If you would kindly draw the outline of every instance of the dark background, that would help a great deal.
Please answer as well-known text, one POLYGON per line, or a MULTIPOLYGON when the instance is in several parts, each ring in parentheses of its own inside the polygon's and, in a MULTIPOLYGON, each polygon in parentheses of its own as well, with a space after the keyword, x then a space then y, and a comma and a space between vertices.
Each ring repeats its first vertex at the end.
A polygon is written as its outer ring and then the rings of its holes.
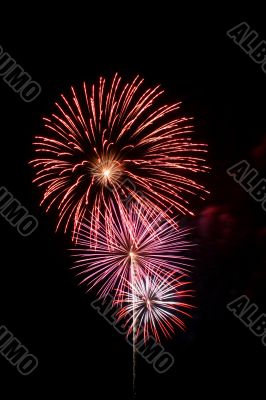
POLYGON ((254 397, 263 390, 263 364, 266 349, 257 337, 226 309, 226 303, 245 293, 258 305, 261 313, 266 312, 265 295, 265 261, 266 215, 255 201, 226 174, 226 168, 245 158, 266 178, 265 158, 266 150, 265 96, 266 76, 258 65, 226 35, 226 31, 244 20, 266 40, 266 29, 259 17, 263 10, 257 9, 254 15, 241 9, 233 14, 231 8, 199 9, 182 10, 170 7, 163 3, 146 11, 133 4, 128 9, 115 7, 111 9, 72 5, 66 12, 55 14, 53 9, 26 10, 2 14, 1 45, 42 87, 42 94, 32 103, 26 103, 1 80, 0 84, 1 116, 1 186, 5 186, 39 221, 39 228, 30 236, 24 239, 2 217, 0 221, 1 239, 0 295, 0 325, 4 324, 39 360, 39 368, 31 375, 23 378, 4 358, 0 357, 1 388, 7 382, 3 398, 12 398, 13 391, 22 397, 36 399, 53 395, 60 399, 69 394, 75 399, 95 398, 131 399, 131 349, 112 327, 89 306, 95 294, 85 295, 85 287, 79 287, 71 267, 71 260, 67 250, 71 245, 69 238, 61 232, 54 234, 55 214, 47 214, 38 206, 41 194, 32 183, 33 173, 27 162, 33 157, 32 140, 42 127, 42 117, 52 111, 59 94, 68 92, 70 85, 76 85, 83 81, 93 82, 100 75, 111 76, 117 71, 127 79, 139 74, 145 78, 147 86, 160 83, 166 90, 169 101, 182 100, 184 115, 193 116, 198 140, 209 144, 208 162, 213 170, 201 180, 212 193, 204 203, 199 199, 195 203, 195 217, 183 222, 195 228, 194 239, 198 243, 193 280, 197 307, 185 333, 176 332, 176 336, 163 346, 175 356, 175 365, 167 374, 159 375, 142 359, 138 359, 137 378, 138 398, 165 399, 198 396, 215 399, 218 395, 240 398, 250 391, 254 397))

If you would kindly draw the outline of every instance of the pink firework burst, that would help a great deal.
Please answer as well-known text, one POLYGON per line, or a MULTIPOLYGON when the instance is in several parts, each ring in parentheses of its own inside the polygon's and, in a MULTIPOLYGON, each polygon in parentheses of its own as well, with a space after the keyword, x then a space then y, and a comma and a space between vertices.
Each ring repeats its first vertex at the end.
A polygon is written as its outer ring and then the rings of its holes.
POLYGON ((96 85, 88 86, 84 83, 82 90, 77 92, 72 86, 69 99, 62 94, 60 101, 55 104, 57 111, 44 120, 47 133, 42 136, 36 136, 34 144, 37 156, 32 162, 36 172, 35 182, 45 190, 41 204, 45 203, 48 211, 52 205, 58 209, 59 219, 56 227, 63 225, 66 232, 69 227, 74 231, 74 237, 82 220, 92 212, 97 227, 100 213, 111 200, 121 208, 129 197, 146 208, 151 207, 160 212, 168 210, 165 216, 170 221, 170 212, 190 213, 188 199, 191 194, 203 194, 205 189, 192 178, 194 173, 207 171, 202 155, 206 150, 206 145, 194 143, 191 139, 192 127, 190 118, 179 116, 180 103, 166 105, 161 102, 163 91, 159 86, 145 90, 143 80, 137 77, 130 83, 123 84, 120 77, 116 74, 110 83, 101 77, 96 85))
POLYGON ((144 208, 132 203, 126 213, 111 205, 104 214, 95 231, 93 218, 93 214, 90 220, 84 220, 80 228, 76 246, 73 251, 76 258, 75 267, 79 270, 78 275, 83 277, 82 282, 87 284, 89 290, 95 286, 98 288, 98 294, 103 297, 115 290, 124 291, 127 280, 133 282, 136 277, 144 278, 148 273, 158 277, 164 276, 166 271, 185 272, 189 270, 191 259, 184 254, 192 245, 186 238, 189 233, 188 229, 175 228, 153 210, 144 208))
POLYGON ((169 339, 174 332, 176 326, 183 330, 185 329, 185 324, 181 318, 185 316, 190 316, 188 310, 194 307, 187 303, 185 299, 193 297, 193 291, 183 288, 190 284, 185 275, 181 275, 177 276, 172 273, 166 273, 160 276, 148 274, 143 277, 137 277, 134 284, 128 280, 124 291, 120 291, 116 302, 121 308, 117 315, 119 319, 123 319, 129 328, 128 334, 132 334, 135 328, 137 337, 142 331, 145 341, 152 335, 158 343, 161 335, 169 339))

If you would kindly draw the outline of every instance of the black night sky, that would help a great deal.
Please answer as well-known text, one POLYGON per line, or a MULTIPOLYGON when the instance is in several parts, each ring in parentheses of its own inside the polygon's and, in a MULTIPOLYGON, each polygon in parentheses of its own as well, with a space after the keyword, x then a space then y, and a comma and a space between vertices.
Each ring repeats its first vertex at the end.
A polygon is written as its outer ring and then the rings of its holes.
POLYGON ((64 398, 68 395, 75 399, 132 399, 132 350, 122 337, 90 306, 95 293, 86 294, 71 268, 72 262, 68 250, 71 246, 70 235, 55 233, 56 213, 46 213, 39 205, 42 193, 32 184, 33 172, 28 163, 33 157, 32 140, 42 130, 42 117, 50 113, 58 96, 84 81, 91 83, 101 75, 111 77, 116 71, 127 80, 138 74, 144 78, 147 87, 162 84, 169 102, 182 101, 182 111, 187 116, 193 116, 197 140, 209 145, 208 163, 212 170, 200 179, 211 193, 204 202, 198 198, 193 202, 195 217, 182 218, 184 225, 194 228, 193 239, 198 245, 194 253, 193 286, 196 292, 193 319, 187 319, 187 332, 177 331, 172 340, 163 342, 164 348, 175 357, 175 365, 166 374, 159 374, 140 357, 137 361, 137 399, 171 399, 200 397, 213 399, 220 395, 240 399, 250 391, 253 397, 263 393, 263 365, 266 349, 258 337, 226 308, 227 303, 244 294, 258 306, 258 316, 266 312, 265 291, 266 269, 265 249, 266 239, 266 212, 225 170, 243 159, 259 172, 259 178, 266 178, 266 132, 265 111, 266 73, 225 32, 244 21, 259 34, 259 40, 266 40, 266 27, 258 18, 262 10, 258 9, 255 17, 240 10, 232 14, 229 6, 222 9, 178 10, 163 4, 153 5, 146 11, 132 3, 128 9, 112 6, 112 8, 70 5, 65 14, 53 15, 53 10, 35 11, 35 16, 22 19, 18 9, 14 18, 9 10, 1 16, 6 22, 1 28, 1 47, 41 85, 41 94, 32 102, 26 103, 0 78, 1 120, 1 186, 6 187, 39 221, 38 229, 29 237, 23 237, 1 216, 0 325, 5 325, 39 360, 39 367, 30 376, 23 376, 0 354, 1 398, 64 398))

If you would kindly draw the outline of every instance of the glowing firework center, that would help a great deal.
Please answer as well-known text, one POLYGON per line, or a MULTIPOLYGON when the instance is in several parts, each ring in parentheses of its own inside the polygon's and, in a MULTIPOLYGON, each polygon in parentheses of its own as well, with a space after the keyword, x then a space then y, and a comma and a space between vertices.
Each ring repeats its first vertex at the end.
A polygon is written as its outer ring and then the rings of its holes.
POLYGON ((95 180, 98 184, 103 186, 107 186, 108 184, 113 186, 118 182, 121 175, 121 166, 119 162, 113 159, 109 160, 101 160, 99 159, 95 166, 92 169, 92 175, 94 176, 95 180))

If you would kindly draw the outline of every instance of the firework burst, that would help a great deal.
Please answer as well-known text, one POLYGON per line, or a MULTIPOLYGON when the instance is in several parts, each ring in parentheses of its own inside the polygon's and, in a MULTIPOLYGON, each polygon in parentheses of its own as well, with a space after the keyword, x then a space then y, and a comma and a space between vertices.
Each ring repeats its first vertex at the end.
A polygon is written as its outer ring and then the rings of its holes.
POLYGON ((194 296, 192 290, 184 290, 184 286, 191 284, 186 279, 185 275, 176 276, 176 274, 170 273, 159 276, 148 274, 144 277, 137 276, 133 285, 131 281, 126 282, 125 290, 119 292, 116 302, 121 308, 118 313, 118 319, 125 319, 129 328, 128 333, 131 334, 137 325, 136 336, 143 332, 145 342, 152 335, 158 343, 161 335, 169 339, 174 332, 175 325, 184 331, 185 325, 182 319, 183 316, 190 316, 187 310, 194 307, 185 302, 186 298, 194 296))
POLYGON ((168 210, 165 216, 170 221, 170 212, 189 213, 188 199, 191 194, 204 194, 204 188, 188 175, 207 170, 202 156, 206 149, 206 145, 193 143, 190 136, 193 131, 190 119, 179 116, 180 103, 166 105, 161 102, 163 91, 159 86, 152 89, 143 90, 144 81, 137 76, 131 83, 123 84, 120 77, 116 74, 110 83, 101 77, 98 83, 89 87, 84 83, 82 90, 77 92, 71 87, 72 96, 68 99, 62 94, 60 102, 55 104, 57 111, 49 117, 44 119, 47 132, 44 136, 36 136, 34 144, 37 156, 32 162, 36 172, 35 182, 45 190, 41 204, 45 203, 47 211, 54 205, 58 210, 59 216, 57 228, 62 225, 66 232, 69 227, 77 234, 80 222, 92 212, 97 227, 100 212, 108 206, 110 200, 122 208, 128 197, 146 208, 152 207, 158 211, 168 210))
POLYGON ((96 232, 92 214, 91 220, 84 220, 80 228, 76 246, 73 251, 76 258, 75 265, 79 276, 83 277, 82 283, 86 283, 89 291, 94 286, 98 287, 98 294, 102 297, 115 290, 125 291, 125 281, 133 281, 137 276, 142 278, 149 274, 160 277, 167 271, 185 272, 189 271, 191 259, 184 254, 192 245, 186 238, 189 233, 188 229, 176 229, 153 210, 144 208, 132 203, 125 214, 113 206, 110 212, 106 211, 102 217, 96 232))

